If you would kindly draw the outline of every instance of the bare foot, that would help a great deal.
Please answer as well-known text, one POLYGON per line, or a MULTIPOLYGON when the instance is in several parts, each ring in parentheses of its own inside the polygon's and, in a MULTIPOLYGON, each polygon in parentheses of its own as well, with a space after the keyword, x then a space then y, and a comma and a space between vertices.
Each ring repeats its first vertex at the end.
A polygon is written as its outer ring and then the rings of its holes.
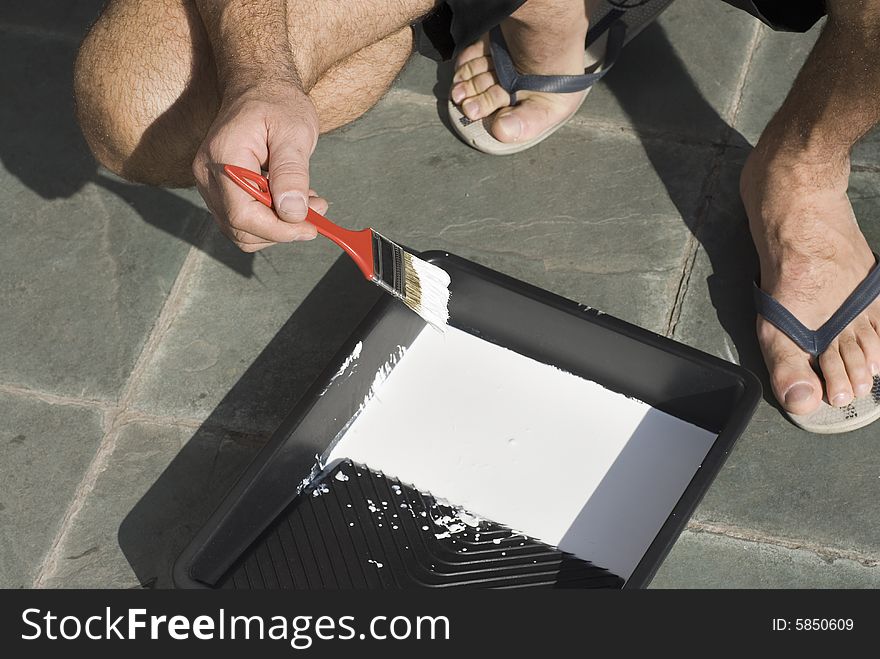
MULTIPOLYGON (((771 154, 760 144, 748 158, 741 177, 741 192, 760 262, 760 287, 786 307, 808 328, 817 329, 831 316, 874 266, 875 259, 856 221, 847 194, 849 162, 810 161, 802 156, 771 154)), ((778 329, 759 316, 757 322, 757 335, 770 375, 775 396, 787 411, 794 414, 807 414, 817 409, 824 394, 831 405, 842 407, 871 391, 873 375, 880 374, 880 301, 875 301, 848 326, 818 359, 821 376, 812 368, 810 357, 778 329)))
MULTIPOLYGON (((494 114, 490 129, 493 136, 501 142, 522 142, 533 138, 572 116, 587 92, 563 93, 517 92, 517 106, 510 106, 510 95, 497 83, 487 34, 482 39, 463 50, 457 59, 450 97, 470 120, 479 120, 494 114)), ((502 23, 501 27, 510 51, 511 57, 520 73, 547 75, 575 75, 585 73, 584 45, 587 29, 587 21, 583 2, 567 3, 564 16, 536 14, 527 4, 502 23)))

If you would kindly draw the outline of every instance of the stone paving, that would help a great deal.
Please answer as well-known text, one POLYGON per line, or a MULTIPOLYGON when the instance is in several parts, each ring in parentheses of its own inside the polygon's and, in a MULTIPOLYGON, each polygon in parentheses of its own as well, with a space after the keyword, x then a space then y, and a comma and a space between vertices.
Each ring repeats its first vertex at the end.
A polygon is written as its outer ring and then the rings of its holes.
MULTIPOLYGON (((63 3, 40 0, 0 8, 1 87, 0 202, 4 227, 0 261, 0 587, 162 587, 170 585, 170 565, 240 472, 379 295, 357 279, 353 268, 328 241, 276 247, 254 256, 239 253, 217 233, 197 193, 132 186, 95 166, 72 118, 71 67, 77 44, 102 4, 97 0, 63 3)), ((380 105, 354 124, 321 139, 313 161, 312 184, 332 202, 331 216, 374 227, 417 249, 444 249, 750 368, 767 382, 754 337, 749 285, 757 267, 737 193, 737 168, 778 105, 817 35, 775 34, 720 2, 680 0, 629 46, 613 72, 594 91, 575 119, 540 146, 517 156, 493 160, 461 145, 439 117, 449 73, 424 59, 414 59, 380 105)), ((767 397, 653 583, 653 587, 879 587, 880 578, 880 433, 875 426, 835 438, 810 435, 790 425, 767 397)), ((875 133, 855 150, 851 194, 870 241, 879 246, 880 138, 875 133)))

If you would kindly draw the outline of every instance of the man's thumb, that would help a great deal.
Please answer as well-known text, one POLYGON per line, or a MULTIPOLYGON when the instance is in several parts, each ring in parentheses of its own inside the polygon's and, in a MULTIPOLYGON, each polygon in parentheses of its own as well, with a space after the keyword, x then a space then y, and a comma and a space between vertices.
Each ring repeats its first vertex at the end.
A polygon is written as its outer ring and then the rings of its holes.
POLYGON ((290 222, 296 222, 304 220, 307 215, 309 182, 308 153, 291 144, 282 146, 270 152, 269 167, 269 174, 270 184, 276 211, 281 219, 290 222))

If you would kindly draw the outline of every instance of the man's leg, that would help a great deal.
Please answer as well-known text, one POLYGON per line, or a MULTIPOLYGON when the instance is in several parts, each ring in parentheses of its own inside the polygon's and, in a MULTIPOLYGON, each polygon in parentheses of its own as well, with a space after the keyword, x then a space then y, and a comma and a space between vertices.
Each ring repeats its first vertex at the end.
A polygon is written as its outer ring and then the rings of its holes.
POLYGON ((412 28, 406 27, 372 45, 365 47, 332 66, 319 78, 309 94, 318 111, 321 132, 326 133, 353 121, 372 108, 400 72, 412 51, 413 41, 412 28))
MULTIPOLYGON (((827 0, 828 22, 783 105, 766 128, 742 173, 741 192, 760 261, 762 288, 788 307, 806 326, 815 329, 824 323, 868 273, 875 260, 858 226, 847 195, 851 146, 880 120, 880 4, 871 0, 827 0)), ((872 374, 880 374, 880 302, 876 301, 842 332, 818 361, 829 403, 840 407, 871 390, 872 374)), ((817 408, 823 394, 823 384, 810 365, 809 356, 772 325, 759 317, 757 324, 758 337, 771 375, 774 394, 787 411, 803 415, 817 408)))
MULTIPOLYGON (((191 0, 111 0, 82 45, 75 67, 76 110, 87 141, 101 164, 129 179, 151 184, 192 186, 191 162, 218 110, 219 96, 211 49, 199 15, 191 0)), ((289 35, 298 66, 308 73, 304 82, 318 111, 322 133, 357 118, 375 104, 404 65, 412 50, 410 22, 431 8, 433 0, 413 0, 397 3, 397 11, 391 11, 383 0, 358 0, 343 4, 328 2, 295 3, 290 15, 289 35)))

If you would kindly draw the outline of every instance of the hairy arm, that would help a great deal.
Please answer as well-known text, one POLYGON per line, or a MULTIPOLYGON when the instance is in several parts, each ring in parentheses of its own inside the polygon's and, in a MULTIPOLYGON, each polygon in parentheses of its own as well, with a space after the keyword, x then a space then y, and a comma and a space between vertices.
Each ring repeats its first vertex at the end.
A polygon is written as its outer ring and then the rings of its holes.
MULTIPOLYGON (((195 0, 213 50, 221 99, 219 112, 193 162, 193 171, 199 190, 222 230, 243 250, 252 252, 277 242, 311 239, 316 235, 314 226, 303 222, 310 199, 309 160, 318 139, 318 119, 314 107, 304 91, 291 49, 287 25, 287 0, 195 0), (220 167, 224 162, 255 170, 268 169, 275 205, 274 212, 252 199, 225 177, 220 167)), ((311 202, 319 211, 326 207, 324 200, 312 198, 311 202)))

